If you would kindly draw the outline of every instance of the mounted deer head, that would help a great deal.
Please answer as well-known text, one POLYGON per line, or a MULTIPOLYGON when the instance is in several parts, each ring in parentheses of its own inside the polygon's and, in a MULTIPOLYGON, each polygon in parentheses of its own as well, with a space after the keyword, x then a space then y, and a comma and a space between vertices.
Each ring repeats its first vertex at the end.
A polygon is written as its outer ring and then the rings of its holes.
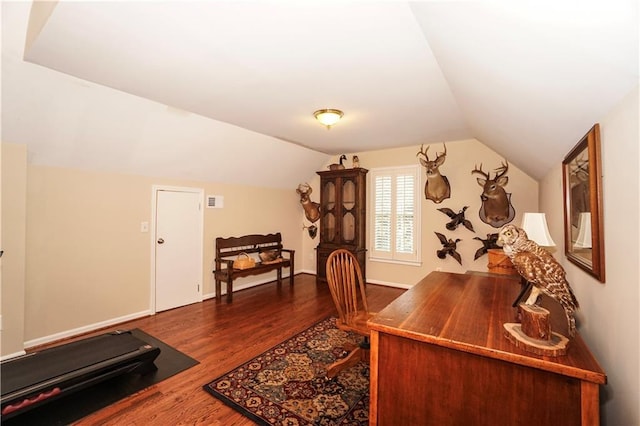
POLYGON ((511 194, 506 192, 504 188, 508 182, 508 177, 504 176, 508 170, 508 161, 500 167, 494 170, 496 173, 493 179, 490 178, 490 173, 483 172, 481 164, 479 169, 475 167, 471 174, 480 174, 485 178, 477 178, 477 182, 483 189, 481 196, 482 204, 479 214, 481 220, 486 223, 496 228, 499 228, 513 220, 515 212, 510 200, 511 194))
POLYGON ((416 156, 424 155, 424 158, 419 158, 420 163, 425 167, 426 171, 427 180, 425 184, 425 198, 438 204, 450 197, 451 193, 449 182, 446 176, 441 175, 439 168, 446 160, 446 146, 443 142, 444 152, 437 154, 434 160, 429 160, 427 153, 429 146, 423 151, 423 144, 416 156))
POLYGON ((317 221, 320 217, 320 207, 319 203, 313 202, 310 199, 310 194, 312 193, 312 189, 308 183, 303 184, 299 184, 296 191, 300 197, 300 202, 304 210, 306 218, 313 223, 317 221))

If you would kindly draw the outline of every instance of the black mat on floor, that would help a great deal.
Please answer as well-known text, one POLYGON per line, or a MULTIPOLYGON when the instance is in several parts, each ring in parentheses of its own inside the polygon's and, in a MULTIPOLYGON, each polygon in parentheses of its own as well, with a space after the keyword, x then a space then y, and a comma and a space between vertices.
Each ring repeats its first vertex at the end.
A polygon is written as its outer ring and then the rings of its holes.
POLYGON ((67 425, 82 418, 119 400, 198 364, 199 362, 139 329, 134 329, 130 332, 136 337, 154 346, 158 347, 161 351, 155 362, 158 370, 144 375, 127 374, 116 377, 49 403, 18 416, 5 421, 0 420, 2 424, 7 426, 28 425, 67 425))

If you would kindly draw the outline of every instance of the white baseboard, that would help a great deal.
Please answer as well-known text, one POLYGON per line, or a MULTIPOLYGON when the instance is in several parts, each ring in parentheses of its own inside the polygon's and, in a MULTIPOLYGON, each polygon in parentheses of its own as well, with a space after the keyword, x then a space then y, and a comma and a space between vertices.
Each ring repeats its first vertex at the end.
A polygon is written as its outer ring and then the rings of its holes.
MULTIPOLYGON (((264 279, 248 282, 238 285, 234 282, 233 288, 233 292, 245 289, 276 281, 273 277, 264 279)), ((215 290, 214 292, 203 295, 203 300, 215 298, 215 290)), ((221 295, 226 295, 226 284, 224 281, 221 286, 221 295)), ((283 282, 289 279, 289 274, 283 274, 282 278, 283 282)), ((294 273, 299 275, 299 271, 294 273)))
MULTIPOLYGON (((404 289, 408 289, 412 287, 411 285, 406 284, 389 282, 378 280, 371 279, 367 278, 366 281, 367 283, 385 286, 404 289)), ((317 275, 317 274, 316 270, 301 270, 296 272, 297 273, 305 273, 313 275, 317 275)))
POLYGON ((0 361, 4 361, 9 359, 24 355, 26 354, 26 351, 23 350, 21 351, 10 354, 7 354, 1 357, 0 356, 0 361))
POLYGON ((58 333, 27 341, 24 342, 25 349, 64 339, 86 333, 99 329, 140 318, 146 316, 151 315, 151 311, 149 310, 139 312, 123 316, 77 328, 58 333))
MULTIPOLYGON (((145 316, 152 315, 151 310, 147 310, 128 315, 81 327, 24 342, 25 349, 49 343, 71 337, 90 332, 99 329, 140 318, 145 316)), ((274 281, 273 277, 260 280, 254 281, 240 285, 234 285, 234 291, 245 289, 274 281)), ((215 293, 203 294, 203 300, 210 299, 215 297, 215 293)), ((222 294, 226 294, 226 288, 223 282, 222 290, 222 294)), ((283 280, 288 279, 289 274, 283 274, 283 280)), ((11 357, 16 356, 21 354, 10 354, 11 357)))
POLYGON ((367 283, 372 284, 379 285, 396 288, 406 289, 410 289, 412 286, 410 285, 398 283, 388 282, 384 281, 367 279, 367 283))
MULTIPOLYGON (((49 343, 89 332, 146 316, 152 315, 151 310, 147 310, 100 322, 77 328, 35 339, 23 342, 25 349, 49 343)), ((234 292, 275 281, 271 278, 244 283, 240 285, 234 285, 234 292)), ((368 283, 398 288, 407 289, 411 288, 411 286, 404 284, 387 282, 378 280, 367 280, 368 283)), ((317 271, 307 270, 298 270, 295 274, 305 273, 315 275, 317 271)), ((5 355, 2 359, 9 358, 21 355, 26 352, 22 351, 14 354, 5 355)), ((215 292, 202 295, 204 300, 210 299, 215 297, 215 292)), ((221 295, 226 295, 226 287, 223 282, 221 295)), ((283 280, 288 279, 289 275, 283 275, 283 280)))

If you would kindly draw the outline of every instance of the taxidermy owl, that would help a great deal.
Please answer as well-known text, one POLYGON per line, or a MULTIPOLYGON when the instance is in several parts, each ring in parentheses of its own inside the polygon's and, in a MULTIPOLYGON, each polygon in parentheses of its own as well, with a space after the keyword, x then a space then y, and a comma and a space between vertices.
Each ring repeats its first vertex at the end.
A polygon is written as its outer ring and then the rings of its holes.
POLYGON ((565 271, 549 252, 533 241, 528 239, 526 232, 522 229, 513 225, 506 225, 499 231, 498 244, 502 246, 505 253, 510 259, 518 273, 532 286, 531 293, 524 303, 528 305, 534 305, 542 292, 560 303, 563 308, 568 322, 570 336, 574 336, 576 328, 574 314, 579 305, 565 277, 565 271))

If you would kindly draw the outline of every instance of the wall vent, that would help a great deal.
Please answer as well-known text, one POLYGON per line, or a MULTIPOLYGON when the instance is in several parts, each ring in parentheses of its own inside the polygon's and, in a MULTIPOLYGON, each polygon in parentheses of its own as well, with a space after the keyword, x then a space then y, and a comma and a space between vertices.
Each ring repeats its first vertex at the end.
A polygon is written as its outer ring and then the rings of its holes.
POLYGON ((224 204, 224 197, 220 195, 208 195, 206 198, 206 208, 223 208, 224 204))

